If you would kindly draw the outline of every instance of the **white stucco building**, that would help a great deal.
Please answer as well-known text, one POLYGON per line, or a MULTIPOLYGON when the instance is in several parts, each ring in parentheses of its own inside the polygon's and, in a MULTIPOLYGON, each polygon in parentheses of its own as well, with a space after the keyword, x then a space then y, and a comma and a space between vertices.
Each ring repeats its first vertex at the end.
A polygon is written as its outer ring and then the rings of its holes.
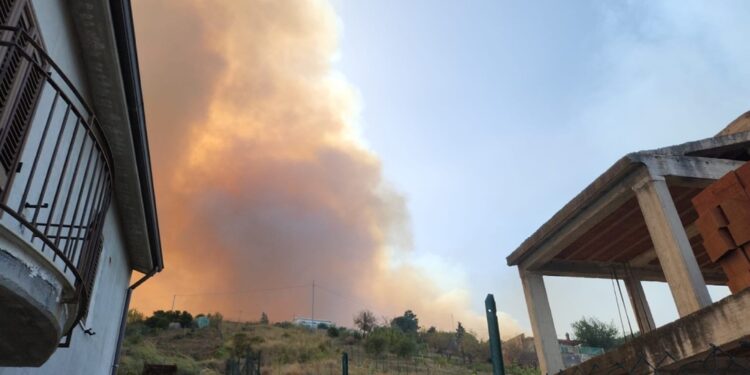
POLYGON ((0 177, 0 374, 114 374, 127 309, 133 289, 161 270, 163 266, 134 34, 129 0, 0 0, 0 177))

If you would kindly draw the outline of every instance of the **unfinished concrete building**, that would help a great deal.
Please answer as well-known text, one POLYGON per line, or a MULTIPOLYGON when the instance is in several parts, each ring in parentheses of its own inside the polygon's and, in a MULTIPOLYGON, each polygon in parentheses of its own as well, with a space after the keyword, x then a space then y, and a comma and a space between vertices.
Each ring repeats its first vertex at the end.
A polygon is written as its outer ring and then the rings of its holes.
MULTIPOLYGON (((744 114, 715 137, 670 147, 632 153, 620 159, 552 217, 506 258, 509 266, 517 266, 522 282, 542 373, 639 373, 667 373, 687 368, 713 354, 716 367, 734 368, 737 373, 744 371, 738 362, 748 355, 747 340, 750 336, 750 287, 716 302, 712 301, 706 284, 727 285, 727 274, 708 256, 695 223, 698 216, 690 200, 713 182, 750 160, 750 116, 744 114), (559 276, 609 279, 614 276, 624 281, 641 334, 615 350, 568 369, 564 368, 543 276, 559 276), (672 323, 656 328, 641 281, 660 281, 668 284, 680 318, 672 323)), ((693 373, 705 373, 697 366, 693 373)))

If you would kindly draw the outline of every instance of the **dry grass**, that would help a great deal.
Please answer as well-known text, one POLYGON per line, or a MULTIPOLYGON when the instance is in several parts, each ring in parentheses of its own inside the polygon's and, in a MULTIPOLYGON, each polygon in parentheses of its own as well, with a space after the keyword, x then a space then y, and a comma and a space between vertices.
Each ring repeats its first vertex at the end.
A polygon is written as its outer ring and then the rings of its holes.
POLYGON ((456 358, 450 361, 439 355, 430 353, 413 359, 399 359, 392 355, 375 358, 366 354, 358 343, 350 338, 329 338, 324 330, 313 331, 293 326, 281 327, 257 324, 229 322, 224 321, 220 330, 215 328, 166 330, 153 332, 130 329, 125 342, 119 374, 139 374, 145 363, 164 364, 177 364, 180 374, 210 375, 223 373, 226 361, 233 351, 233 336, 243 333, 251 344, 253 351, 262 351, 262 374, 267 375, 332 375, 341 373, 341 355, 345 350, 350 356, 349 373, 353 375, 404 374, 489 374, 492 370, 485 364, 475 365, 470 368, 458 362, 456 358))

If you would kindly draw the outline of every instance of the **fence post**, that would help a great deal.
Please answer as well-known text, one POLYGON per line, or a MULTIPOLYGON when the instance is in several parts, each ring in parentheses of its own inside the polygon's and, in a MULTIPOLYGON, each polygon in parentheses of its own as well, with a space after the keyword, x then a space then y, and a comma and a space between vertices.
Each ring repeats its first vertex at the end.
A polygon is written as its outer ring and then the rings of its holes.
POLYGON ((488 294, 485 300, 486 316, 487 317, 490 345, 490 351, 493 367, 493 375, 505 375, 504 362, 503 364, 502 351, 498 323, 496 312, 497 312, 495 300, 493 294, 488 294))
POLYGON ((348 354, 347 352, 343 352, 342 355, 342 375, 348 375, 348 354))

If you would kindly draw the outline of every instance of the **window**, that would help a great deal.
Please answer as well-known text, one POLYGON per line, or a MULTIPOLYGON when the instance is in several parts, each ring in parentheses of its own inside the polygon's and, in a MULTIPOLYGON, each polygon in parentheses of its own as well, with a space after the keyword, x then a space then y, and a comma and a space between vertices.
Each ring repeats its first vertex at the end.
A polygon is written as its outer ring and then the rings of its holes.
POLYGON ((41 39, 36 20, 30 0, 0 0, 0 22, 5 26, 18 27, 25 32, 0 31, 0 40, 20 46, 20 48, 14 48, 7 45, 0 46, 0 167, 0 181, 6 182, 14 171, 18 159, 44 82, 45 68, 40 57, 32 46, 32 40, 41 46, 41 39), (31 56, 38 66, 22 56, 24 52, 31 56))

